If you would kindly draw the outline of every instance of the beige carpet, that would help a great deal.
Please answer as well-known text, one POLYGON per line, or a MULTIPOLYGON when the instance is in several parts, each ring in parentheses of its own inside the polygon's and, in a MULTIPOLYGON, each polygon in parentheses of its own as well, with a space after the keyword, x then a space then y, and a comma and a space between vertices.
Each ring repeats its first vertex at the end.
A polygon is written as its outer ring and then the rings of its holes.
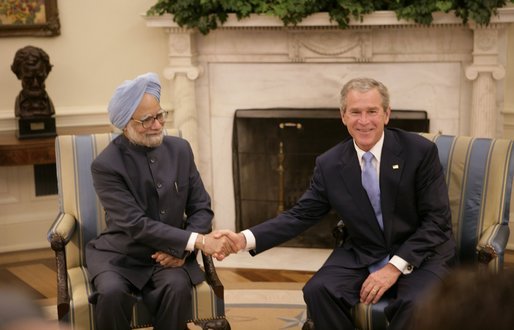
POLYGON ((242 283, 239 287, 231 286, 231 288, 225 291, 225 306, 226 316, 233 330, 245 329, 250 330, 293 329, 301 329, 306 317, 306 310, 301 290, 303 284, 299 283, 282 283, 258 282, 256 283, 242 283))
MULTIPOLYGON (((306 310, 301 290, 303 284, 299 283, 289 283, 257 282, 255 283, 242 283, 239 285, 231 285, 231 288, 225 290, 225 314, 231 326, 232 330, 256 330, 301 329, 306 317, 306 310)), ((57 318, 55 304, 43 307, 49 319, 54 320, 57 318)), ((190 325, 190 329, 200 329, 198 328, 190 325)))

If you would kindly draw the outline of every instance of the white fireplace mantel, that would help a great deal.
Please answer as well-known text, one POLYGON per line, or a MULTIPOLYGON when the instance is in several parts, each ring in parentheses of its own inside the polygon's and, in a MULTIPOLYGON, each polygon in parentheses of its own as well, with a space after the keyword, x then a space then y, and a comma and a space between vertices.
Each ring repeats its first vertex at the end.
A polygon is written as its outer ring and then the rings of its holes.
POLYGON ((175 124, 192 144, 200 171, 213 200, 217 227, 235 229, 235 214, 232 172, 232 152, 231 148, 233 115, 237 109, 285 107, 298 108, 338 107, 338 92, 345 81, 356 76, 370 76, 381 80, 389 87, 393 108, 426 110, 429 116, 431 131, 453 134, 468 134, 476 136, 493 137, 502 135, 502 119, 506 54, 506 25, 514 21, 514 7, 501 8, 489 25, 462 24, 460 19, 451 14, 437 13, 431 26, 418 25, 412 22, 398 21, 394 12, 377 12, 365 16, 362 21, 351 21, 349 29, 341 29, 323 13, 312 15, 296 26, 285 27, 278 18, 257 15, 238 21, 233 15, 222 26, 204 36, 197 31, 179 27, 170 15, 146 17, 147 26, 164 29, 168 34, 168 66, 162 69, 164 77, 170 81, 175 124))
MULTIPOLYGON (((229 14, 228 19, 219 29, 234 28, 284 28, 284 24, 279 18, 271 16, 253 14, 239 21, 234 14, 229 14)), ((350 28, 367 26, 407 26, 419 25, 412 21, 403 20, 398 20, 394 11, 375 11, 374 13, 363 16, 362 21, 351 19, 349 25, 350 28)), ((295 27, 324 27, 322 26, 338 27, 337 22, 331 22, 327 13, 317 13, 305 18, 295 27)), ((180 28, 178 24, 173 21, 173 16, 169 14, 159 16, 145 16, 149 27, 174 28, 180 28)), ((462 20, 451 13, 444 13, 441 12, 433 14, 433 21, 431 26, 450 24, 462 25, 462 20)), ((510 23, 514 21, 514 7, 507 7, 498 10, 498 15, 491 18, 490 24, 503 23, 510 23)))

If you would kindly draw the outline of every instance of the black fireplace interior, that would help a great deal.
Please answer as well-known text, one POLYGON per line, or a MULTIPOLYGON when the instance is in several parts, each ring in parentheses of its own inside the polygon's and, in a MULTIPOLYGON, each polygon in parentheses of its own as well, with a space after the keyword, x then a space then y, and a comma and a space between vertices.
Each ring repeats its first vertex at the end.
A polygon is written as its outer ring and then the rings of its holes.
MULTIPOLYGON (((349 137, 348 131, 341 121, 339 109, 333 108, 301 109, 275 108, 273 109, 244 109, 235 111, 233 135, 233 170, 236 212, 236 230, 242 230, 262 222, 293 206, 308 186, 316 157, 341 141, 349 137)), ((332 248, 335 242, 332 236, 332 231, 339 219, 334 212, 330 212, 324 219, 299 236, 283 244, 282 246, 314 248, 332 248)), ((388 126, 396 127, 415 132, 429 132, 429 122, 426 111, 408 110, 393 110, 388 126)))

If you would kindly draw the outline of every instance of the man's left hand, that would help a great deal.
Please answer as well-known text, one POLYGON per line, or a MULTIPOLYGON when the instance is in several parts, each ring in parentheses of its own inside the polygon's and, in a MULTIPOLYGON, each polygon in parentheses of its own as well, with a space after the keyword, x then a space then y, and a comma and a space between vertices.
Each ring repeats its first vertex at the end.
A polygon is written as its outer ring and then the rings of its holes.
POLYGON ((160 251, 153 253, 152 258, 163 267, 167 268, 180 267, 184 265, 185 259, 180 259, 170 255, 161 251, 160 251))
POLYGON ((370 274, 364 282, 361 288, 360 295, 360 302, 367 304, 373 303, 373 304, 377 303, 386 291, 395 284, 401 274, 400 270, 393 265, 389 263, 384 266, 384 267, 377 271, 370 274))

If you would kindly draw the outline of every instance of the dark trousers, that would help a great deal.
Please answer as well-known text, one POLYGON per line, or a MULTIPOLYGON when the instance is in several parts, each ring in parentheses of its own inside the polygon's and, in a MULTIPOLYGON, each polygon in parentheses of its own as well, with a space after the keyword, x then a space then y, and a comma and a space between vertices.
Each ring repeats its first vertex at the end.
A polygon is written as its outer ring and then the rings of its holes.
MULTIPOLYGON (((307 305, 308 311, 316 329, 346 330, 355 329, 351 312, 352 307, 359 302, 359 295, 362 284, 369 274, 368 269, 352 269, 336 266, 323 266, 306 284, 303 289, 304 299, 307 305)), ((394 286, 388 290, 388 296, 393 298, 392 303, 384 310, 389 323, 389 330, 404 330, 409 328, 410 321, 414 308, 414 304, 421 294, 433 284, 440 280, 438 276, 431 272, 419 269, 408 275, 402 275, 394 286)))
MULTIPOLYGON (((163 268, 153 274, 151 278, 145 285, 140 292, 144 303, 154 318, 154 330, 185 329, 187 320, 192 319, 192 298, 191 293, 192 285, 186 272, 181 268, 163 268)), ((132 308, 136 300, 133 294, 136 290, 132 284, 116 272, 109 271, 101 273, 94 278, 93 282, 95 289, 96 302, 94 306, 96 330, 125 330, 130 329, 130 323, 132 312, 132 308)))

